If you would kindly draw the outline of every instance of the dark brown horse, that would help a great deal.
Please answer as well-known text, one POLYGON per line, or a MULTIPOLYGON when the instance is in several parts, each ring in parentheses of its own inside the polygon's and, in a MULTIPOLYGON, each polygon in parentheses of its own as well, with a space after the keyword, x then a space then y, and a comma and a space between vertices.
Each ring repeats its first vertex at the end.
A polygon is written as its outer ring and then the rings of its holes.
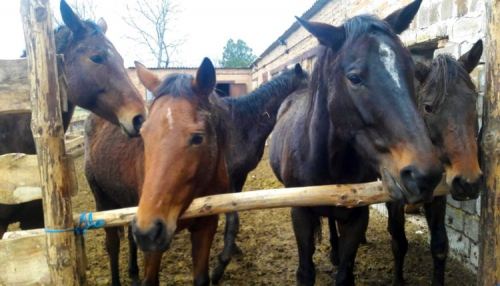
MULTIPOLYGON (((417 88, 418 108, 424 119, 431 139, 445 168, 447 184, 451 187, 452 198, 460 201, 478 198, 482 174, 478 159, 478 148, 476 139, 478 135, 478 117, 476 104, 478 95, 469 74, 478 64, 484 48, 480 39, 474 46, 457 61, 452 56, 443 54, 439 55, 428 64, 417 62, 416 77, 420 84, 417 88)), ((426 218, 430 232, 431 240, 431 251, 434 262, 432 285, 444 285, 445 264, 448 252, 448 240, 445 225, 446 196, 434 197, 432 202, 424 204, 426 218)), ((403 265, 408 246, 404 228, 404 217, 403 204, 396 202, 387 204, 389 214, 388 229, 392 237, 392 248, 395 260, 394 285, 404 285, 403 265)))
MULTIPOLYGON (((142 138, 127 140, 120 136, 118 128, 96 116, 89 116, 86 128, 86 156, 85 171, 99 211, 131 206, 139 205, 137 214, 129 230, 130 256, 129 273, 134 280, 138 280, 137 249, 131 236, 132 231, 138 246, 147 253, 144 285, 157 285, 159 268, 162 255, 168 248, 175 233, 188 227, 191 234, 195 286, 210 284, 208 272, 208 260, 210 248, 217 227, 218 215, 186 220, 178 219, 196 197, 228 192, 229 183, 224 154, 226 141, 224 124, 226 113, 224 102, 215 93, 215 70, 210 60, 204 59, 195 78, 185 74, 171 74, 162 82, 151 72, 141 65, 136 65, 139 78, 146 88, 153 91, 155 98, 150 109, 149 117, 141 130, 142 138)), ((117 228, 106 228, 106 245, 110 260, 113 285, 120 285, 118 266, 119 239, 117 228)))
MULTIPOLYGON (((108 26, 102 19, 96 24, 90 21, 82 21, 72 10, 65 1, 61 1, 60 6, 63 21, 66 25, 55 30, 56 52, 64 55, 66 75, 68 86, 68 111, 63 113, 63 122, 65 131, 69 125, 75 106, 80 106, 95 113, 120 127, 123 132, 130 136, 137 136, 145 115, 145 106, 140 94, 134 86, 128 76, 122 58, 113 45, 105 35, 108 26)), ((30 127, 31 119, 31 114, 0 115, 0 154, 15 153, 36 154, 35 146, 30 127)), ((41 199, 31 202, 14 205, 8 205, 0 204, 0 239, 10 223, 19 222, 22 229, 43 228, 43 213, 41 199)))
MULTIPOLYGON (((270 149, 271 166, 278 179, 288 187, 331 184, 354 183, 373 181, 380 175, 386 188, 395 199, 407 202, 427 201, 432 198, 433 190, 442 177, 442 168, 428 135, 423 120, 416 109, 414 82, 415 66, 409 52, 403 45, 397 35, 407 28, 420 7, 421 1, 416 1, 381 20, 369 15, 356 16, 339 27, 299 19, 299 22, 325 46, 314 68, 308 94, 298 94, 285 100, 272 137, 270 149)), ((325 216, 332 222, 337 219, 340 236, 340 263, 336 279, 336 285, 354 285, 353 267, 358 246, 362 239, 368 223, 368 206, 350 209, 339 207, 325 206, 292 208, 291 216, 299 254, 299 265, 296 275, 298 285, 313 285, 315 280, 315 270, 312 258, 315 248, 315 237, 321 230, 320 217, 325 216)))
MULTIPOLYGON (((228 122, 228 144, 229 148, 226 156, 230 182, 229 193, 241 192, 249 172, 256 168, 263 155, 266 140, 274 127, 278 110, 282 102, 291 94, 299 89, 307 87, 309 79, 308 74, 302 70, 301 64, 296 64, 294 68, 286 71, 269 81, 263 84, 247 95, 237 98, 223 98, 230 111, 228 122)), ((226 227, 224 233, 224 247, 218 257, 220 263, 212 273, 212 279, 216 284, 220 279, 231 258, 232 253, 239 252, 235 240, 239 230, 239 218, 237 213, 226 213, 226 227)))

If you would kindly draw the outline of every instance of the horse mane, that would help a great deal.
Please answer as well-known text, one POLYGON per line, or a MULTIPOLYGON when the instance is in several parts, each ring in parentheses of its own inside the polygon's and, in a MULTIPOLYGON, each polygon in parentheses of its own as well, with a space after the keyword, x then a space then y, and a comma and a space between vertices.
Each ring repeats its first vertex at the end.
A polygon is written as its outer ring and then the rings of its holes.
MULTIPOLYGON (((152 108, 157 100, 165 96, 169 96, 173 98, 186 98, 190 101, 197 98, 192 85, 194 78, 191 74, 173 73, 167 76, 153 92, 154 98, 150 105, 149 109, 152 108)), ((224 148, 226 141, 227 125, 223 115, 227 111, 224 103, 214 90, 208 97, 208 100, 200 100, 198 106, 198 111, 205 114, 209 125, 210 123, 215 129, 217 138, 224 148)))
POLYGON ((88 33, 83 33, 75 34, 71 32, 69 28, 65 25, 61 25, 54 29, 55 42, 56 48, 56 52, 61 54, 65 52, 68 48, 71 43, 77 42, 82 39, 89 34, 100 34, 104 35, 104 34, 100 27, 96 23, 91 20, 86 20, 82 22, 87 32, 88 33))
MULTIPOLYGON (((223 97, 222 99, 227 105, 233 114, 234 115, 238 116, 238 114, 250 114, 254 116, 258 116, 259 112, 271 96, 282 93, 290 88, 287 88, 294 85, 295 75, 294 77, 295 70, 292 68, 285 71, 270 81, 262 84, 254 90, 246 95, 237 98, 227 97, 223 97)), ((308 76, 307 72, 303 71, 304 77, 308 76)))
MULTIPOLYGON (((431 104, 436 112, 438 112, 443 104, 448 93, 447 87, 452 84, 458 79, 462 79, 466 83, 467 87, 473 90, 477 90, 469 74, 462 65, 452 55, 444 54, 440 54, 425 65, 430 66, 430 71, 426 78, 425 82, 420 87, 417 93, 417 99, 419 102, 426 98, 425 94, 432 94, 434 99, 431 104)), ((420 104, 418 108, 422 108, 420 104)))
MULTIPOLYGON (((388 36, 403 47, 404 46, 398 35, 393 31, 389 24, 373 15, 366 14, 362 14, 349 19, 344 22, 342 26, 345 32, 346 37, 342 45, 339 50, 334 50, 328 47, 322 46, 311 77, 310 90, 310 109, 313 108, 316 95, 321 96, 327 96, 328 87, 327 86, 329 80, 324 77, 329 75, 332 70, 338 70, 339 59, 343 58, 343 54, 349 49, 351 49, 354 41, 364 34, 371 31, 378 31, 388 36)), ((409 54, 408 48, 404 50, 409 54)))

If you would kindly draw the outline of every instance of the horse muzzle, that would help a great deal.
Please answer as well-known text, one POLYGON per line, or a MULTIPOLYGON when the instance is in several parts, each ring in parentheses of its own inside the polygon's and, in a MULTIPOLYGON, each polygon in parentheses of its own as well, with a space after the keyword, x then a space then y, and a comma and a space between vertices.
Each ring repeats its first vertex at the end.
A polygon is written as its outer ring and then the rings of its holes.
POLYGON ((176 229, 168 228, 164 221, 158 218, 154 220, 151 226, 147 229, 141 229, 137 224, 137 217, 134 217, 132 224, 132 233, 135 241, 140 249, 145 252, 164 252, 168 250, 173 237, 176 229))
POLYGON ((400 170, 399 178, 393 177, 387 168, 383 168, 382 176, 383 182, 387 189, 395 200, 404 202, 406 204, 411 204, 423 202, 428 202, 432 201, 434 188, 435 188, 441 179, 442 172, 438 172, 430 176, 422 176, 416 169, 409 166, 400 170))
POLYGON ((482 174, 473 182, 460 176, 455 176, 452 181, 451 186, 451 194, 453 199, 457 201, 473 200, 478 198, 480 191, 480 187, 483 181, 483 176, 482 174))

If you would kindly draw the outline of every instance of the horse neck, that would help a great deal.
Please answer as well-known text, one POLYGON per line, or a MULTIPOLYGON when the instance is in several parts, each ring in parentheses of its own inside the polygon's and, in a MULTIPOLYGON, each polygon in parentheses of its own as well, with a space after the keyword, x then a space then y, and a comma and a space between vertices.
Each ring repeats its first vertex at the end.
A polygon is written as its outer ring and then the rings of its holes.
POLYGON ((236 125, 235 131, 239 130, 242 132, 251 133, 253 140, 261 141, 266 140, 276 123, 276 119, 279 108, 285 99, 292 93, 297 90, 297 86, 293 82, 293 76, 283 74, 275 80, 266 83, 247 95, 239 98, 224 98, 230 107, 229 113, 233 115, 231 119, 236 125), (246 125, 243 122, 252 122, 250 130, 245 130, 237 127, 246 125))

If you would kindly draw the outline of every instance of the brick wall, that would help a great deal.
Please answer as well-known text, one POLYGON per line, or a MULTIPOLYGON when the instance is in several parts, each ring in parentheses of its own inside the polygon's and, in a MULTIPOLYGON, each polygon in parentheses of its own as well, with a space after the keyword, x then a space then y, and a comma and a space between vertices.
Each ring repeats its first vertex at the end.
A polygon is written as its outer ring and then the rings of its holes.
MULTIPOLYGON (((425 0, 410 28, 401 35, 403 42, 410 47, 415 46, 428 42, 439 42, 438 48, 433 54, 449 53, 457 57, 469 50, 473 43, 482 38, 484 41, 485 27, 484 11, 485 7, 484 0, 425 0)), ((450 254, 464 262, 466 266, 476 272, 478 264, 478 247, 479 217, 480 201, 456 202, 449 195, 446 217, 446 221, 450 246, 450 254)), ((298 62, 302 64, 306 70, 311 71, 315 59, 313 50, 318 44, 316 39, 311 36, 306 30, 300 27, 285 38, 281 37, 287 45, 278 45, 273 49, 263 54, 252 69, 252 88, 262 84, 263 77, 272 78, 272 74, 298 62)), ((389 0, 333 0, 326 2, 322 8, 307 20, 339 25, 347 18, 363 13, 374 13, 380 17, 384 17, 412 1, 408 0, 401 1, 389 0)), ((483 63, 473 71, 472 76, 480 94, 478 105, 479 113, 482 117, 482 101, 485 88, 485 81, 483 63)), ((375 208, 381 209, 385 208, 379 206, 375 208)))

